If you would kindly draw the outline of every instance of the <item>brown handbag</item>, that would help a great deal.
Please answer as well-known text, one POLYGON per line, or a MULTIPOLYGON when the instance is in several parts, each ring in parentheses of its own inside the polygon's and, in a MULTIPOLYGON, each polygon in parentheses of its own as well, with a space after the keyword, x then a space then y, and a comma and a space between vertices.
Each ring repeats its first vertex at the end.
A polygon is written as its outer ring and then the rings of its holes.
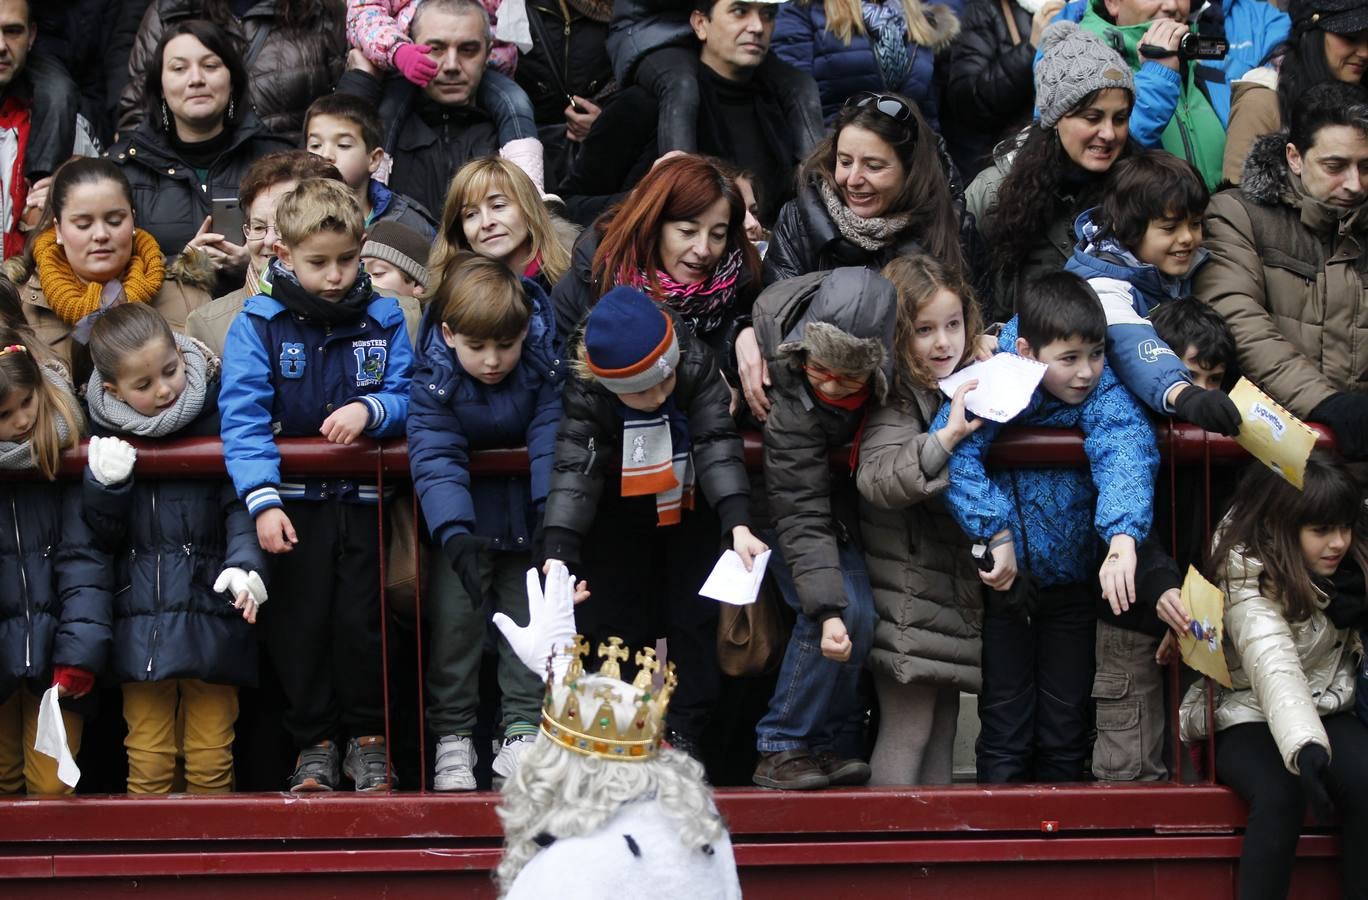
POLYGON ((763 580, 755 603, 742 606, 721 603, 717 637, 719 667, 724 674, 736 677, 765 675, 778 666, 786 649, 793 621, 768 574, 763 580))
POLYGON ((388 609, 408 622, 415 617, 418 579, 427 573, 427 558, 416 559, 420 537, 414 509, 415 498, 411 487, 405 486, 385 505, 387 513, 385 575, 385 593, 388 609))

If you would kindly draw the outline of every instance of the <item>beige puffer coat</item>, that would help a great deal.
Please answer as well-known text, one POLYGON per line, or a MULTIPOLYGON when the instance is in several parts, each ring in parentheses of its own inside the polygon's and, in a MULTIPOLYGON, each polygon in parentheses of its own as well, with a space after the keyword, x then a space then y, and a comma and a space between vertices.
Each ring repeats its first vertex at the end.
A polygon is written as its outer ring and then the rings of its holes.
POLYGON ((860 513, 867 565, 878 615, 869 664, 874 671, 902 683, 927 683, 951 686, 977 693, 981 686, 982 585, 970 553, 970 542, 949 514, 939 496, 948 485, 948 455, 937 439, 925 432, 939 407, 940 393, 930 389, 917 389, 913 398, 901 393, 870 413, 861 440, 856 482, 861 496, 860 513))
POLYGON ((1193 292, 1225 318, 1233 333, 1243 373, 1299 418, 1307 419, 1317 405, 1338 391, 1368 391, 1360 377, 1368 368, 1368 305, 1364 275, 1368 270, 1368 214, 1361 208, 1344 217, 1306 195, 1298 178, 1288 171, 1285 154, 1286 134, 1273 134, 1255 140, 1246 162, 1241 186, 1216 194, 1208 209, 1206 243, 1212 257, 1197 273, 1193 292))
MULTIPOLYGON (((1287 769, 1296 774, 1296 755, 1307 743, 1317 743, 1328 751, 1331 747, 1320 717, 1354 710, 1356 672, 1364 650, 1356 631, 1336 628, 1325 615, 1323 601, 1305 622, 1288 622, 1279 602, 1264 593, 1258 581, 1263 568, 1259 560, 1232 551, 1225 569, 1224 651, 1232 682, 1231 690, 1213 683, 1216 731, 1243 723, 1267 721, 1287 769)), ((1206 738, 1205 679, 1190 687, 1180 709, 1181 735, 1186 742, 1206 738)))

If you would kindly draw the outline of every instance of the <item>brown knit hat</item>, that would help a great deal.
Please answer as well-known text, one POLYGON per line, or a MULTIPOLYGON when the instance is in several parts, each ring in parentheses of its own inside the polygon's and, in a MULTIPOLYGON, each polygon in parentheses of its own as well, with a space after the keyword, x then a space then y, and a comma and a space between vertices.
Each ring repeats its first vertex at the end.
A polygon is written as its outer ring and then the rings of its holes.
POLYGON ((424 288, 428 279, 427 262, 432 243, 417 231, 396 221, 382 220, 373 226, 362 248, 360 256, 381 259, 395 266, 424 288))

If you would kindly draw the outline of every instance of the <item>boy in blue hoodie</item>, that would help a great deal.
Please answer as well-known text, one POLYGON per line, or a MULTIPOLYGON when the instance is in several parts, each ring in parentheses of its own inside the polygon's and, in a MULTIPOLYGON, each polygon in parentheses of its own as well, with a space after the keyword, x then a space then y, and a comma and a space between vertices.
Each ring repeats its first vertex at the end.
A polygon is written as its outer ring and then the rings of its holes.
POLYGON ((1225 393, 1193 385, 1186 365, 1156 333, 1147 316, 1162 302, 1192 297, 1192 277, 1209 256, 1202 246, 1204 217, 1210 194, 1191 165, 1164 151, 1139 152, 1117 163, 1109 175, 1102 204, 1081 214, 1074 225, 1078 243, 1065 269, 1087 280, 1100 299, 1107 318, 1107 358, 1122 383, 1159 415, 1173 415, 1216 433, 1235 435, 1239 429, 1241 415, 1225 393))
POLYGON ((279 238, 260 293, 248 299, 225 337, 220 401, 222 442, 228 473, 254 519, 260 547, 275 556, 272 585, 275 601, 261 613, 261 628, 287 699, 284 726, 301 751, 289 784, 292 791, 332 791, 340 782, 337 736, 344 730, 350 738, 342 768, 358 790, 387 790, 394 784, 385 743, 376 483, 327 477, 282 481, 275 437, 323 436, 332 443, 349 445, 362 436, 381 438, 404 434, 413 352, 397 300, 376 297, 359 261, 363 232, 363 214, 351 190, 333 179, 307 179, 283 198, 275 211, 279 238))
MULTIPOLYGON (((978 781, 988 783, 1081 781, 1088 748, 1088 704, 1093 678, 1099 545, 1090 530, 1109 545, 1100 572, 1104 595, 1127 607, 1133 598, 1137 544, 1149 534, 1158 454, 1151 425, 1137 401, 1103 364, 1107 322, 1096 296, 1078 276, 1058 272, 1033 282, 1020 301, 1018 317, 1000 333, 1000 347, 1048 366, 1028 407, 1012 421, 1012 425, 1082 429, 1090 468, 986 469, 987 454, 1002 425, 989 421, 962 441, 950 456, 947 506, 990 569, 980 576, 991 589, 983 625, 983 684, 979 704, 981 727, 977 748, 978 781)), ((930 430, 937 431, 947 424, 951 404, 945 403, 930 430)))
MULTIPOLYGON (((413 479, 433 541, 443 549, 450 566, 433 565, 428 602, 432 639, 426 681, 430 702, 426 711, 430 728, 438 737, 433 787, 437 791, 474 790, 476 755, 472 740, 479 703, 479 670, 490 611, 499 611, 522 623, 529 616, 524 574, 532 563, 534 542, 549 488, 564 371, 551 304, 535 280, 518 277, 502 263, 473 253, 458 253, 436 290, 421 332, 419 361, 412 387, 408 439, 413 479), (471 476, 469 465, 470 450, 524 447, 528 450, 530 476, 471 476)), ((511 778, 521 758, 536 739, 544 688, 540 675, 522 665, 504 637, 498 639, 504 742, 492 765, 496 778, 511 778)))

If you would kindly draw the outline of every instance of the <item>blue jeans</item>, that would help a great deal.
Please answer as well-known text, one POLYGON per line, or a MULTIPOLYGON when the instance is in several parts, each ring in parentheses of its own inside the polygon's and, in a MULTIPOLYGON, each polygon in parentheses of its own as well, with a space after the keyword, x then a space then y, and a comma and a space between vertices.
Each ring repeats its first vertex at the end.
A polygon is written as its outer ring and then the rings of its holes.
POLYGON ((840 756, 858 756, 862 745, 863 710, 860 702, 859 683, 864 662, 871 646, 876 617, 870 584, 862 552, 850 542, 838 547, 847 604, 841 615, 853 646, 850 660, 841 664, 820 655, 821 621, 803 614, 790 571, 779 550, 776 535, 766 532, 762 537, 774 550, 768 565, 783 598, 798 614, 768 710, 757 726, 757 749, 764 754, 794 749, 827 750, 840 741, 840 756))
POLYGON ((512 79, 493 69, 486 69, 477 90, 477 104, 493 118, 500 148, 517 139, 537 138, 538 134, 532 104, 523 89, 512 79))

